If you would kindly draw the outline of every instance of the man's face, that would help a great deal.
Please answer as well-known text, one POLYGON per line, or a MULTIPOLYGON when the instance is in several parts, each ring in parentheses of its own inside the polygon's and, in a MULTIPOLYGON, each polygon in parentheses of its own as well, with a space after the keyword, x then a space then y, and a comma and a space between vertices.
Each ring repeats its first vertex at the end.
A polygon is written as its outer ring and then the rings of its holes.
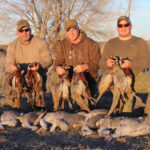
POLYGON ((121 22, 120 20, 118 27, 117 28, 119 36, 120 37, 127 37, 131 35, 131 32, 132 26, 129 24, 128 23, 126 20, 122 20, 121 22))
POLYGON ((31 31, 30 28, 26 27, 21 28, 19 31, 17 29, 16 34, 18 35, 19 39, 25 42, 29 40, 31 35, 31 31))
POLYGON ((70 40, 71 41, 76 41, 78 39, 79 35, 79 29, 77 28, 70 28, 70 29, 66 31, 67 36, 70 40))

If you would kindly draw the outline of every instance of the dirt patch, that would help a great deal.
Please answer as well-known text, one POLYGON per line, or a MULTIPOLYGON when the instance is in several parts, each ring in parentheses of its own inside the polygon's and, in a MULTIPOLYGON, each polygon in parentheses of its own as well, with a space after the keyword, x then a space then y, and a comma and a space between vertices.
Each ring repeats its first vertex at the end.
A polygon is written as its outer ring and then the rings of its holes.
POLYGON ((110 150, 108 149, 115 150, 119 149, 118 150, 122 149, 123 150, 127 150, 132 149, 130 150, 150 149, 150 145, 149 141, 150 137, 149 135, 132 138, 122 137, 118 139, 114 139, 110 142, 106 142, 103 138, 99 138, 98 136, 92 137, 87 137, 85 138, 81 136, 74 131, 71 131, 67 133, 60 133, 58 132, 54 134, 48 133, 44 133, 46 134, 39 135, 27 129, 24 129, 20 127, 14 128, 7 127, 5 131, 0 131, 0 149, 13 149, 26 150, 30 149, 34 150, 41 149, 39 150, 58 149, 105 149, 110 150))

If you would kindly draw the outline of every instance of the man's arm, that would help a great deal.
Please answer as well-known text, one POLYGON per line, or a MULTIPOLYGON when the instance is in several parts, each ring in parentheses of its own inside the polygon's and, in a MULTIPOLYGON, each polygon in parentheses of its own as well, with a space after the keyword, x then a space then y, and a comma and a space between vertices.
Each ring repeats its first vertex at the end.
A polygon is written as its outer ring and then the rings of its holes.
POLYGON ((132 69, 136 71, 135 74, 137 74, 147 68, 150 67, 150 53, 149 48, 146 42, 142 39, 141 39, 138 44, 137 46, 138 52, 138 58, 137 60, 133 60, 133 64, 132 69))
POLYGON ((63 66, 65 62, 64 53, 63 54, 63 49, 60 43, 59 44, 57 47, 56 54, 56 58, 54 62, 54 68, 52 69, 56 70, 57 73, 61 75, 61 74, 65 73, 65 69, 64 69, 60 66, 63 66))
POLYGON ((13 46, 11 45, 9 45, 7 49, 6 59, 6 63, 5 67, 6 71, 7 72, 11 73, 16 70, 15 67, 16 69, 15 64, 15 50, 13 46))
POLYGON ((104 69, 104 70, 108 68, 108 67, 112 67, 113 65, 113 60, 110 58, 109 57, 111 56, 110 51, 111 49, 110 44, 111 43, 107 42, 104 47, 104 48, 100 62, 100 69, 104 69))
POLYGON ((89 56, 90 62, 86 65, 88 65, 88 69, 90 73, 90 74, 94 74, 97 73, 97 72, 99 68, 99 62, 101 57, 101 53, 100 48, 98 44, 99 43, 95 43, 91 45, 89 52, 89 56))

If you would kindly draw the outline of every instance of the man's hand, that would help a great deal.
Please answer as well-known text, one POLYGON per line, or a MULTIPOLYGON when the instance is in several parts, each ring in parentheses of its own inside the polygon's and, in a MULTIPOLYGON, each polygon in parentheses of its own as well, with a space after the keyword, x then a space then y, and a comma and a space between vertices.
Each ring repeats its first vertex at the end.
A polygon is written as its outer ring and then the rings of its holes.
POLYGON ((29 69, 33 71, 39 70, 39 66, 41 65, 38 64, 36 65, 34 65, 34 66, 29 69))
POLYGON ((11 69, 13 73, 14 72, 18 70, 17 66, 13 65, 11 65, 11 69))
POLYGON ((107 65, 110 69, 111 68, 114 66, 114 61, 110 58, 108 58, 107 61, 107 65))
POLYGON ((131 68, 132 66, 132 62, 129 60, 124 60, 124 62, 121 66, 121 68, 131 68))
POLYGON ((59 66, 57 67, 56 68, 56 72, 60 75, 64 74, 66 72, 64 68, 63 70, 63 67, 59 66))
POLYGON ((83 64, 75 66, 73 70, 77 72, 84 72, 84 71, 89 69, 89 66, 86 64, 83 64))

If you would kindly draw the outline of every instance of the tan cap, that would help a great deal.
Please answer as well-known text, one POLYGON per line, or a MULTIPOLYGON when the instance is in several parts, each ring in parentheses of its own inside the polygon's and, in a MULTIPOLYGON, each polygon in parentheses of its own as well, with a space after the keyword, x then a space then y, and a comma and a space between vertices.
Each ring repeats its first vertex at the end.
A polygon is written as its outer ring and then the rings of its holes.
POLYGON ((64 28, 67 32, 68 29, 73 27, 76 28, 78 27, 78 24, 76 20, 74 19, 73 19, 66 21, 64 24, 64 28))
POLYGON ((16 26, 17 30, 19 30, 24 27, 26 27, 30 28, 30 26, 27 20, 20 20, 18 21, 16 26))
POLYGON ((118 25, 120 22, 120 21, 124 20, 127 21, 131 26, 131 22, 129 18, 130 17, 125 16, 122 16, 118 18, 117 23, 118 25))

